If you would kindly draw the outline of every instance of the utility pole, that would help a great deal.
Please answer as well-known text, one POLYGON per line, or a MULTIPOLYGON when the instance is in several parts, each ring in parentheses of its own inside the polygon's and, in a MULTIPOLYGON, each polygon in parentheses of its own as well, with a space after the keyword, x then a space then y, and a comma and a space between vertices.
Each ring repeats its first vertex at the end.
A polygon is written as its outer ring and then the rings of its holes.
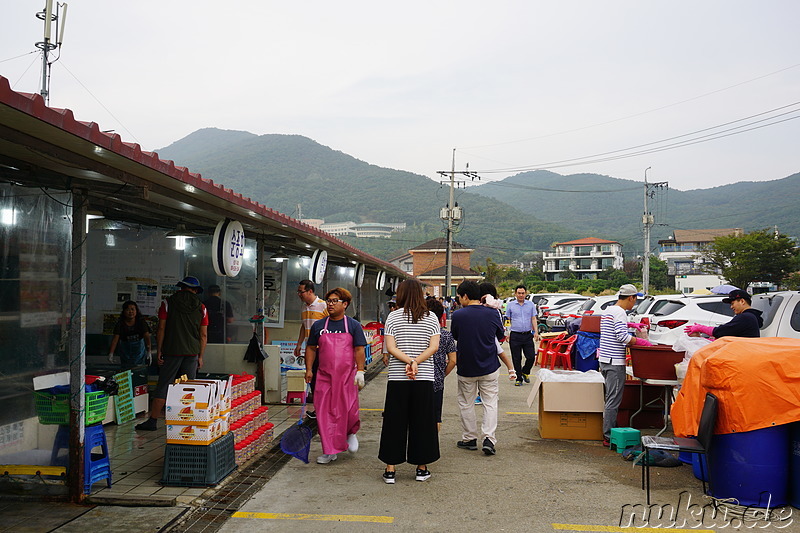
POLYGON ((644 172, 644 211, 642 221, 644 228, 644 250, 642 276, 643 276, 643 292, 647 295, 649 288, 649 279, 650 275, 649 271, 650 261, 650 232, 651 228, 654 224, 654 217, 650 211, 649 206, 649 201, 655 194, 655 189, 667 187, 669 182, 658 182, 650 184, 647 180, 647 172, 652 167, 647 167, 644 172))
POLYGON ((45 7, 43 11, 36 14, 36 17, 44 21, 44 37, 43 41, 34 43, 36 47, 42 50, 42 69, 40 94, 45 101, 45 105, 49 105, 49 97, 50 73, 51 63, 48 59, 49 53, 61 47, 63 40, 64 31, 66 19, 67 3, 60 4, 51 0, 45 0, 45 7), (57 23, 56 24, 55 40, 51 39, 53 22, 57 23), (60 19, 60 29, 58 23, 60 19))
POLYGON ((445 292, 444 296, 451 296, 452 272, 452 259, 453 237, 454 229, 462 218, 462 208, 457 205, 454 200, 454 190, 458 183, 465 187, 465 181, 456 182, 455 177, 456 173, 473 179, 480 179, 477 173, 468 171, 468 163, 464 171, 455 171, 455 160, 456 150, 454 147, 452 157, 451 171, 437 171, 437 173, 444 177, 449 175, 449 199, 448 206, 440 210, 440 218, 447 222, 446 231, 446 263, 445 292))

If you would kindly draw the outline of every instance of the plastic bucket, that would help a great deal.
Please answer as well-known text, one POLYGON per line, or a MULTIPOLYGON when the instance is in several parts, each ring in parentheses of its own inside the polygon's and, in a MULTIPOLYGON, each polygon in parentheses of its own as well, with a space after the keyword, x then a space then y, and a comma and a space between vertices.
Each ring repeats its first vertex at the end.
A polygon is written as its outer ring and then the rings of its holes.
POLYGON ((735 498, 742 506, 764 507, 768 506, 772 508, 786 505, 789 500, 789 467, 790 425, 783 425, 740 433, 714 435, 710 456, 711 492, 715 498, 735 498))
POLYGON ((679 452, 678 459, 685 464, 689 464, 689 465, 693 464, 693 454, 690 452, 679 452))
POLYGON ((790 500, 790 504, 794 507, 800 509, 800 422, 796 422, 790 425, 790 447, 790 500))

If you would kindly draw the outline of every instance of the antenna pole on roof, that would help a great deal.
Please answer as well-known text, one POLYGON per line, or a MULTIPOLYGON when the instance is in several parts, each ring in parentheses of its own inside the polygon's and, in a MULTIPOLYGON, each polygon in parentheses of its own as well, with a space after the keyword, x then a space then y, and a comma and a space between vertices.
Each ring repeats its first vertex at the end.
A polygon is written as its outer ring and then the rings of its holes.
POLYGON ((50 86, 50 71, 52 63, 49 59, 49 53, 60 48, 63 40, 67 8, 67 3, 60 4, 51 0, 45 0, 45 7, 43 11, 37 13, 35 16, 44 22, 44 37, 43 41, 34 43, 36 47, 42 50, 42 64, 41 85, 40 94, 43 98, 46 105, 49 105, 50 86), (55 22, 55 38, 53 39, 53 24, 55 22), (59 28, 59 20, 61 24, 59 28))

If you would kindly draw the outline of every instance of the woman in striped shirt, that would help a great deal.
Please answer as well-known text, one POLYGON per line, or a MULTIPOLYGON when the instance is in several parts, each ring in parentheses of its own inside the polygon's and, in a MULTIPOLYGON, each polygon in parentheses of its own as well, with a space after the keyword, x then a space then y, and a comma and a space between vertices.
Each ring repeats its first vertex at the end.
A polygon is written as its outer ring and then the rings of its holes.
POLYGON ((398 286, 396 299, 399 308, 389 314, 385 326, 385 343, 391 358, 389 362, 389 371, 379 452, 379 457, 387 466, 382 478, 387 484, 395 483, 395 465, 405 462, 417 465, 416 481, 426 481, 432 475, 426 466, 440 457, 436 419, 434 415, 433 396, 434 369, 431 357, 439 346, 440 328, 437 318, 427 308, 421 284, 416 280, 405 280, 398 286))

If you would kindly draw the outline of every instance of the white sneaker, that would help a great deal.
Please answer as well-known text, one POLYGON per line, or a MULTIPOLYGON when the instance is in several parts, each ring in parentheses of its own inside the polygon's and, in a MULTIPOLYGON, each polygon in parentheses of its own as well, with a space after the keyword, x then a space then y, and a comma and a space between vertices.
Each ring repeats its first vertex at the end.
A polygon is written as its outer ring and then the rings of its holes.
POLYGON ((351 434, 347 436, 348 451, 353 453, 357 452, 359 448, 359 442, 357 438, 356 434, 351 434))
POLYGON ((317 457, 316 462, 319 464, 327 464, 338 459, 338 454, 324 454, 317 457))

